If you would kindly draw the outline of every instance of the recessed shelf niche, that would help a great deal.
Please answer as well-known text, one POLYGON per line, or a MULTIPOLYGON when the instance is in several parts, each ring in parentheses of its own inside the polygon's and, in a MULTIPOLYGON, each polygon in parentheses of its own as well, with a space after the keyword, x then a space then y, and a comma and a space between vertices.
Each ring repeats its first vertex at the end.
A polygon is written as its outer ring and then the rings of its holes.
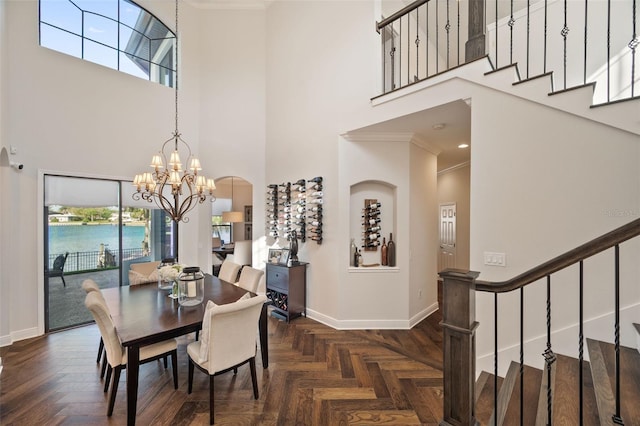
MULTIPOLYGON (((363 219, 365 200, 376 200, 380 205, 379 223, 380 243, 384 237, 388 243, 390 233, 394 233, 394 240, 396 240, 396 186, 382 181, 368 180, 353 184, 350 188, 349 239, 346 244, 353 238, 362 256, 363 265, 376 265, 375 268, 388 268, 381 265, 381 250, 379 246, 372 250, 363 250, 364 240, 363 219)), ((346 261, 350 260, 345 258, 346 261)))

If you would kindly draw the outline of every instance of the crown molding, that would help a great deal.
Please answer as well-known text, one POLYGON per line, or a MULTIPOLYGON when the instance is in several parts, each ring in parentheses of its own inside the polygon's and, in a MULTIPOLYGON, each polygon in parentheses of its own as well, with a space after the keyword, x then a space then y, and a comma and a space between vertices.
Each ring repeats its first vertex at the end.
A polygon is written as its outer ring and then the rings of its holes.
POLYGON ((376 132, 374 133, 346 133, 341 136, 347 140, 353 142, 399 142, 410 143, 435 155, 439 155, 442 151, 440 148, 430 143, 412 132, 376 132))
POLYGON ((271 1, 263 0, 183 0, 188 4, 196 9, 217 10, 264 10, 271 1))
POLYGON ((466 161, 458 164, 442 170, 437 172, 438 175, 448 173, 470 166, 470 161, 466 161))

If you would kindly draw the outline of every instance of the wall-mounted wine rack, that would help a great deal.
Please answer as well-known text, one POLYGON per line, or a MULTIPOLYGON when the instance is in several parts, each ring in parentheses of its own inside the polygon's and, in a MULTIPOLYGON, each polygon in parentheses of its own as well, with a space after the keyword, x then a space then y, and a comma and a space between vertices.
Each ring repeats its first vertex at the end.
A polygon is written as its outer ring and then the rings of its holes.
POLYGON ((379 237, 380 238, 381 225, 380 210, 381 204, 375 199, 364 199, 364 207, 362 217, 362 224, 363 228, 362 237, 363 241, 362 246, 365 251, 376 251, 380 245, 379 237))
POLYGON ((271 184, 267 186, 266 213, 267 235, 273 238, 279 238, 290 239, 293 231, 300 242, 304 242, 309 239, 321 244, 322 240, 323 204, 323 177, 315 177, 307 180, 300 179, 293 183, 287 182, 279 184, 271 184))

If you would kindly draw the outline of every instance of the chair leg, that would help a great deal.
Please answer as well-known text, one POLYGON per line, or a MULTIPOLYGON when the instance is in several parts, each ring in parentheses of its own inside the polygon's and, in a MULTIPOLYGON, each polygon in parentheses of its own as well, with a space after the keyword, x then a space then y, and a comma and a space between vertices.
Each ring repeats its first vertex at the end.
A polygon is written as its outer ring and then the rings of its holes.
POLYGON ((163 358, 164 368, 166 369, 168 368, 168 364, 167 357, 166 354, 163 358))
POLYGON ((188 394, 192 393, 193 378, 194 372, 194 366, 193 362, 189 356, 188 369, 188 394))
POLYGON ((102 338, 100 338, 99 347, 97 358, 97 363, 100 363, 100 361, 104 348, 104 343, 102 338))
POLYGON ((210 381, 209 386, 210 394, 210 425, 214 424, 214 375, 209 375, 210 381))
POLYGON ((238 371, 237 367, 234 367, 233 370, 234 375, 237 375, 237 371, 238 371))
POLYGON ((106 350, 103 349, 103 355, 102 360, 101 373, 100 377, 101 379, 104 378, 108 362, 106 354, 106 350))
POLYGON ((61 275, 61 278, 63 282, 63 286, 66 287, 66 282, 63 275, 61 275))
POLYGON ((259 397, 257 379, 256 368, 255 357, 252 357, 249 362, 250 366, 254 395, 254 399, 258 399, 259 397))
POLYGON ((107 367, 107 372, 105 380, 104 391, 106 393, 108 389, 110 380, 111 379, 112 371, 113 370, 111 366, 109 364, 107 367))
POLYGON ((178 385, 177 356, 177 349, 173 351, 172 351, 171 355, 172 369, 173 373, 174 389, 178 390, 178 385))
POLYGON ((113 412, 116 397, 118 386, 122 366, 117 366, 114 371, 113 378, 113 382, 111 386, 112 387, 110 396, 109 401, 107 416, 111 416, 113 412))

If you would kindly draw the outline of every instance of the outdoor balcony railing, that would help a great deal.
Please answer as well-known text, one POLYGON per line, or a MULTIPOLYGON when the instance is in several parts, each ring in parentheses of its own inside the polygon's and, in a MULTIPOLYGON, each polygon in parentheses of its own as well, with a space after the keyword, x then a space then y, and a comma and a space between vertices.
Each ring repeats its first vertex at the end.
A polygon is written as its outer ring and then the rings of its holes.
MULTIPOLYGON (((125 260, 140 258, 146 255, 141 247, 134 249, 123 249, 121 254, 119 250, 113 250, 107 249, 103 252, 99 251, 69 252, 64 269, 65 274, 91 271, 105 269, 112 269, 118 267, 120 259, 125 260)), ((55 258, 62 253, 49 254, 48 264, 50 269, 52 268, 55 258)))
POLYGON ((381 38, 382 60, 382 95, 406 87, 487 55, 494 70, 516 63, 522 80, 552 73, 553 91, 560 91, 596 82, 593 103, 600 104, 637 97, 640 77, 636 71, 636 49, 639 45, 637 30, 637 0, 522 1, 508 0, 418 0, 376 24, 381 38))

